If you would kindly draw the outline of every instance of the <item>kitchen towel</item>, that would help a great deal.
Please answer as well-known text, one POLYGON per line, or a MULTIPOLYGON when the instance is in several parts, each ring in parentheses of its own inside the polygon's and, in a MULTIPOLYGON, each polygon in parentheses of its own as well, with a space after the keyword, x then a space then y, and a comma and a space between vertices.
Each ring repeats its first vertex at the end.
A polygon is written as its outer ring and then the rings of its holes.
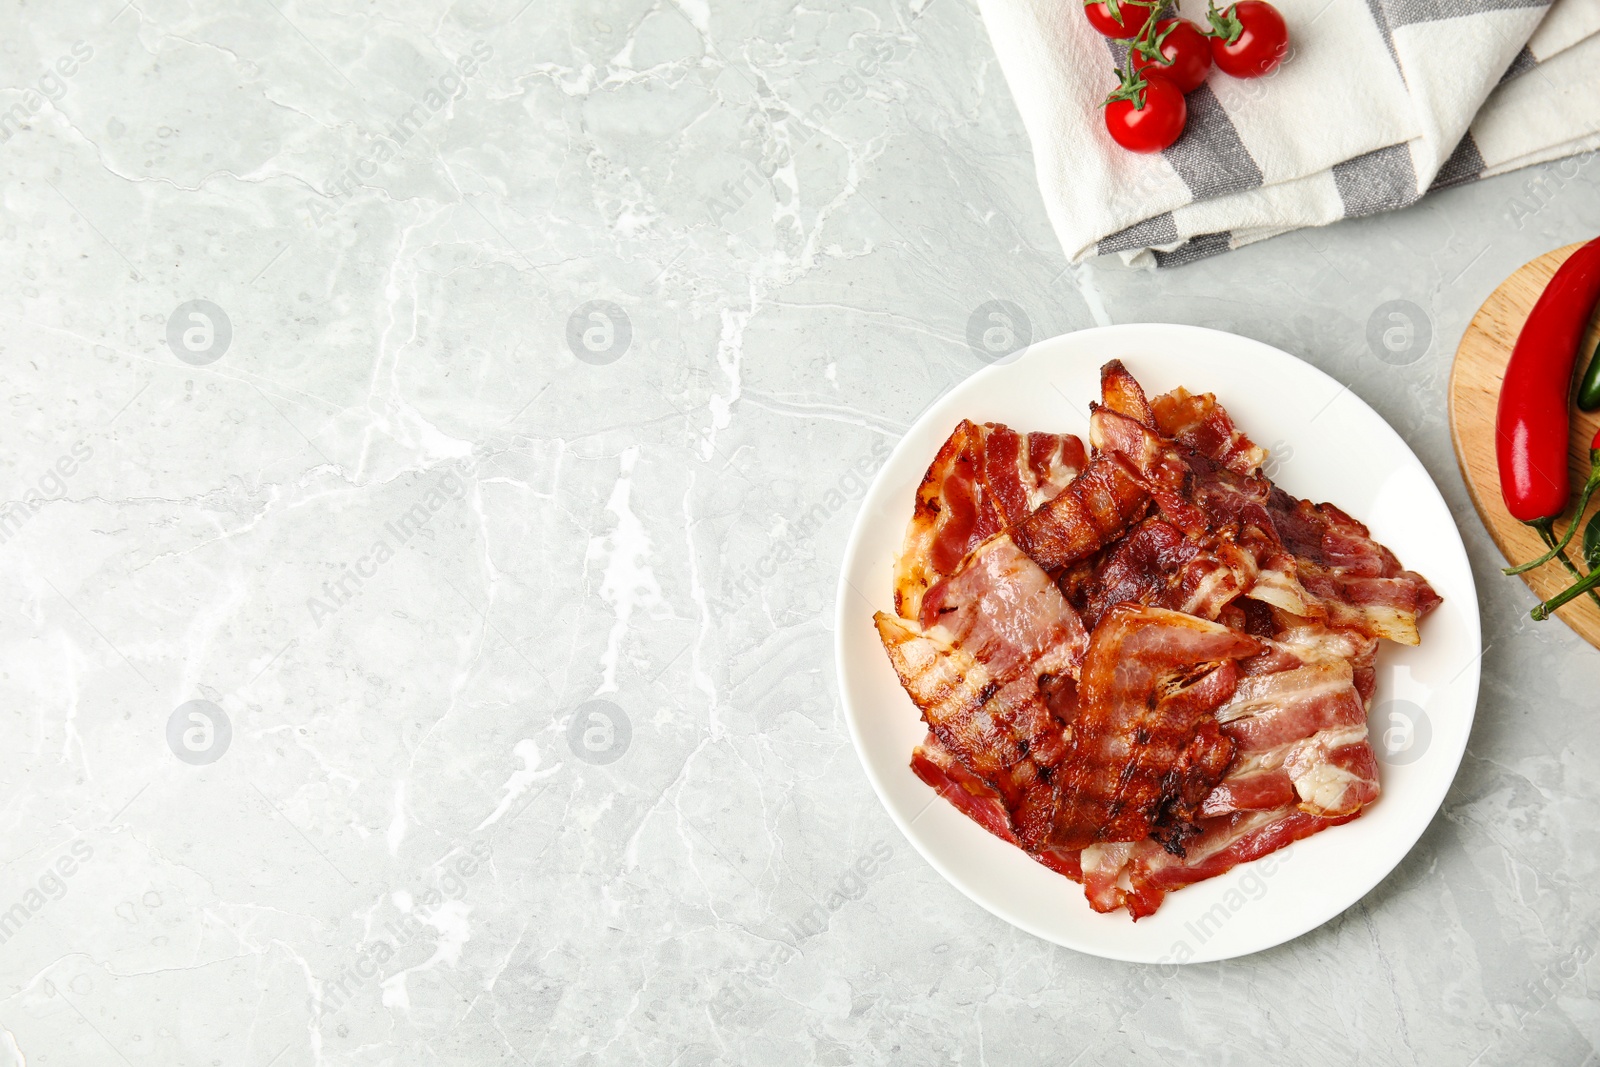
MULTIPOLYGON (((1275 0, 1289 27, 1292 52, 1278 70, 1265 78, 1242 80, 1216 73, 1189 98, 1189 128, 1176 144, 1157 156, 1134 155, 1115 145, 1105 131, 1099 105, 1114 84, 1117 47, 1090 28, 1077 0, 980 0, 980 8, 1031 139, 1047 210, 1068 257, 1075 262, 1106 252, 1143 265, 1175 265, 1299 228, 1406 206, 1430 189, 1585 149, 1600 113, 1600 96, 1592 92, 1597 0, 1511 0, 1275 0)), ((1183 0, 1179 13, 1204 24, 1205 0, 1183 0)))

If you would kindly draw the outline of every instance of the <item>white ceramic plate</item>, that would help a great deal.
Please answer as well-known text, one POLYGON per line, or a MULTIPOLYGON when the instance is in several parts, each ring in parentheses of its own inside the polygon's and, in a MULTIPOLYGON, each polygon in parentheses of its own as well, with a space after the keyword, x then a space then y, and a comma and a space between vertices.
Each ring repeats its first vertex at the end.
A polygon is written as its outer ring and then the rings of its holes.
POLYGON ((1459 766, 1476 706, 1481 650, 1477 599, 1469 564, 1451 512, 1419 460, 1383 419, 1339 382, 1279 349, 1226 333, 1182 325, 1119 325, 1065 335, 1034 345, 1016 360, 981 370, 925 411, 897 446, 866 495, 845 554, 837 602, 836 655, 846 718, 868 776, 891 816, 920 853, 957 888, 1000 918, 1051 942, 1094 955, 1137 963, 1198 962, 1230 958, 1269 948, 1317 927, 1359 900, 1401 861, 1434 816, 1459 766), (886 658, 871 621, 874 610, 893 611, 891 573, 920 478, 958 420, 1001 421, 1015 429, 1072 432, 1088 440, 1087 404, 1099 396, 1099 367, 1119 357, 1152 396, 1182 384, 1194 392, 1214 392, 1245 434, 1277 454, 1268 469, 1290 494, 1335 504, 1369 525, 1375 537, 1428 579, 1445 602, 1423 622, 1419 648, 1382 643, 1370 724, 1380 759, 1383 796, 1356 821, 1313 836, 1267 858, 1170 894, 1157 914, 1133 924, 1125 913, 1095 914, 1078 886, 989 834, 932 793, 909 769, 909 756, 926 731, 886 658))

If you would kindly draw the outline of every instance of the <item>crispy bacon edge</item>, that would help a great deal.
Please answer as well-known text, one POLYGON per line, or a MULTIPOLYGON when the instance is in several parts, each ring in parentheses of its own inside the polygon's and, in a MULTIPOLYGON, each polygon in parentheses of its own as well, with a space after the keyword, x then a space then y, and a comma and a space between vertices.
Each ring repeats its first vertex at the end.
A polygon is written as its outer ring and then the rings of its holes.
POLYGON ((961 421, 940 448, 919 485, 912 514, 894 570, 895 611, 901 618, 919 619, 924 592, 955 570, 963 556, 988 538, 1020 522, 1066 487, 1086 465, 1083 441, 1070 434, 1034 433, 1020 434, 1001 424, 961 421))

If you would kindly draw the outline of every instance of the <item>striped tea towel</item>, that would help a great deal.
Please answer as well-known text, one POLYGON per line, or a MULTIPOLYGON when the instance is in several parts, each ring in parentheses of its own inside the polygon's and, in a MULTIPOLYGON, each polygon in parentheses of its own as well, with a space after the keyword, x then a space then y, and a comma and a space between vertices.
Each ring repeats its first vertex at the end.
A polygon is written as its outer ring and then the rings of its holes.
MULTIPOLYGON (((1507 85, 1548 74, 1567 52, 1579 53, 1588 15, 1580 14, 1531 51, 1551 0, 1274 0, 1289 26, 1292 52, 1276 72, 1262 79, 1238 80, 1216 73, 1189 98, 1189 125, 1182 139, 1158 156, 1136 155, 1113 144, 1098 106, 1116 82, 1112 70, 1116 48, 1088 25, 1078 0, 979 0, 983 16, 1032 142, 1045 205, 1064 249, 1074 262, 1107 252, 1146 266, 1178 264, 1292 230, 1412 204, 1435 183, 1468 180, 1510 160, 1457 153, 1476 114, 1519 59, 1527 73, 1507 85)), ((1205 0, 1181 0, 1180 13, 1204 25, 1205 0)), ((1598 7, 1596 0, 1560 0, 1562 6, 1598 7)))

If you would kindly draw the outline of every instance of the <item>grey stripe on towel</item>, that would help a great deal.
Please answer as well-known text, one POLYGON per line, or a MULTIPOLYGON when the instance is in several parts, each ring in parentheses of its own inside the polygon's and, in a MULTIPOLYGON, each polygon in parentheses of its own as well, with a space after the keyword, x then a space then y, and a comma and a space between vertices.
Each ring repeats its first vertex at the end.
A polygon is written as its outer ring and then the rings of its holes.
POLYGON ((1105 254, 1171 243, 1178 240, 1178 234, 1172 212, 1164 212, 1097 241, 1097 254, 1105 254))
POLYGON ((1442 20, 1484 13, 1495 10, 1516 9, 1548 6, 1552 0, 1377 0, 1389 29, 1422 22, 1442 20))
POLYGON ((1382 8, 1382 0, 1367 0, 1367 4, 1374 19, 1383 37, 1386 46, 1396 67, 1401 72, 1402 80, 1404 76, 1393 41, 1391 28, 1382 8))
POLYGON ((1263 184, 1262 172, 1243 144, 1231 119, 1209 87, 1204 85, 1187 95, 1188 125, 1176 143, 1163 152, 1167 161, 1175 169, 1197 201, 1235 192, 1258 188, 1263 184))
POLYGON ((1416 176, 1409 149, 1404 143, 1376 150, 1335 165, 1331 170, 1343 204, 1345 217, 1352 218, 1405 206, 1415 201, 1419 195, 1416 176))
MULTIPOLYGON (((1367 0, 1367 4, 1397 67, 1404 76, 1393 41, 1393 30, 1406 25, 1484 13, 1493 10, 1547 7, 1553 0, 1367 0)), ((1512 70, 1521 73, 1514 61, 1512 70)), ((1514 76, 1509 70, 1505 77, 1514 76)))
POLYGON ((1500 85, 1538 66, 1538 60, 1527 45, 1524 45, 1501 78, 1500 85))
POLYGON ((1170 252, 1154 251, 1157 268, 1179 266, 1228 251, 1230 246, 1231 235, 1228 231, 1195 236, 1178 248, 1170 252))
POLYGON ((1485 162, 1470 131, 1464 136, 1449 158, 1442 166, 1429 190, 1432 191, 1457 185, 1474 180, 1479 177, 1485 168, 1485 162))

